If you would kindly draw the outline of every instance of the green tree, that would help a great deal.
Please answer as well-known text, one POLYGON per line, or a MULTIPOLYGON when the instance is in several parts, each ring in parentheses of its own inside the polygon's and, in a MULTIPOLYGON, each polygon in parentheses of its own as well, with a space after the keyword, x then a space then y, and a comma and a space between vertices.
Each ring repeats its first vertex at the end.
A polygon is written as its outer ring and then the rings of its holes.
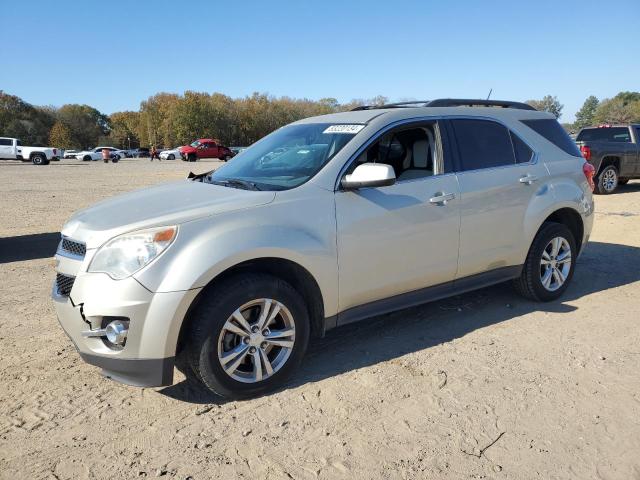
POLYGON ((49 144, 50 146, 64 149, 68 149, 74 146, 71 134, 71 130, 63 123, 58 120, 53 126, 49 134, 49 144))
POLYGON ((109 135, 112 143, 118 147, 128 149, 140 146, 138 135, 140 127, 140 112, 125 111, 123 112, 115 112, 109 116, 109 121, 111 129, 109 135))
POLYGON ((595 96, 591 95, 585 101, 583 105, 580 110, 576 114, 576 120, 574 126, 577 130, 594 124, 594 120, 595 114, 599 104, 599 100, 595 96))
POLYGON ((564 106, 559 101, 556 96, 546 95, 540 100, 528 100, 526 103, 532 106, 538 110, 548 112, 553 114, 557 120, 562 116, 562 110, 564 106))
POLYGON ((0 135, 19 138, 26 144, 37 146, 44 146, 48 143, 49 132, 55 120, 55 110, 51 107, 36 107, 24 101, 16 96, 10 95, 0 91, 0 135))
POLYGON ((72 143, 74 148, 88 148, 95 147, 101 137, 109 133, 109 125, 108 118, 96 109, 87 105, 68 104, 61 107, 57 113, 58 120, 63 123, 69 130, 72 143))
POLYGON ((594 115, 594 124, 622 124, 632 122, 638 118, 636 115, 637 110, 634 104, 639 102, 633 102, 626 105, 623 99, 613 97, 612 99, 606 99, 601 102, 594 115))

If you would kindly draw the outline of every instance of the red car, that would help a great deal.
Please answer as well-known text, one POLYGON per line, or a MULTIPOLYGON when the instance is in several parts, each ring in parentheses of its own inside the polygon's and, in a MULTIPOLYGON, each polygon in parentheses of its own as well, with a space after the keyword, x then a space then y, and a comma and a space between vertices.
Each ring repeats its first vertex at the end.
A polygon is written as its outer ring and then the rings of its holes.
POLYGON ((217 140, 211 139, 198 139, 189 145, 180 147, 179 149, 181 157, 183 161, 195 161, 201 158, 217 158, 226 161, 232 158, 234 154, 229 148, 220 144, 217 140))

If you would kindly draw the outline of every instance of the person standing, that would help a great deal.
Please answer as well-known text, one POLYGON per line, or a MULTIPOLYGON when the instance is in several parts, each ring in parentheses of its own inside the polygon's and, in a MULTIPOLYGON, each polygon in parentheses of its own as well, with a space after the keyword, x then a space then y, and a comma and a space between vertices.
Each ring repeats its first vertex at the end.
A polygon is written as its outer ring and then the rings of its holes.
POLYGON ((109 149, 104 148, 104 149, 101 150, 102 158, 104 162, 104 163, 108 163, 110 158, 110 153, 111 153, 109 149))
POLYGON ((154 158, 157 158, 159 162, 160 160, 155 145, 153 145, 150 151, 150 158, 152 162, 154 158))

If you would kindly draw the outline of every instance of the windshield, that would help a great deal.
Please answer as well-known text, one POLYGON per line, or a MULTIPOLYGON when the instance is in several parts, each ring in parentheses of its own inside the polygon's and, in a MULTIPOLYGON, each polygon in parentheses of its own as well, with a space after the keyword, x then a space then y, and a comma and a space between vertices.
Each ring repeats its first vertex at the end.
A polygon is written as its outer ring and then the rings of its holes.
POLYGON ((365 125, 346 125, 320 124, 316 123, 287 126, 277 130, 246 150, 243 151, 226 164, 207 176, 204 181, 212 183, 222 183, 235 180, 252 183, 259 190, 282 190, 294 188, 304 183, 312 177, 342 149, 365 125))
POLYGON ((195 141, 189 145, 192 147, 197 148, 200 144, 200 142, 199 141, 195 141))

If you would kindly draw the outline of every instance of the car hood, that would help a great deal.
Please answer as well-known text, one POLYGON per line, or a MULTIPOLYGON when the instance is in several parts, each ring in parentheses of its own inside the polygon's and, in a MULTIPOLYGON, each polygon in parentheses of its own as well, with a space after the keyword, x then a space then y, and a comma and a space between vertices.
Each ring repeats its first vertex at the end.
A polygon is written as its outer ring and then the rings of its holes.
POLYGON ((195 152, 197 149, 195 147, 189 146, 183 146, 178 149, 181 152, 195 152))
POLYGON ((195 219, 263 205, 272 202, 275 197, 275 192, 263 191, 250 191, 209 184, 196 181, 181 180, 123 194, 98 203, 84 210, 77 212, 64 226, 61 233, 75 240, 85 243, 88 249, 96 248, 115 236, 132 231, 156 226, 180 224, 195 219))

